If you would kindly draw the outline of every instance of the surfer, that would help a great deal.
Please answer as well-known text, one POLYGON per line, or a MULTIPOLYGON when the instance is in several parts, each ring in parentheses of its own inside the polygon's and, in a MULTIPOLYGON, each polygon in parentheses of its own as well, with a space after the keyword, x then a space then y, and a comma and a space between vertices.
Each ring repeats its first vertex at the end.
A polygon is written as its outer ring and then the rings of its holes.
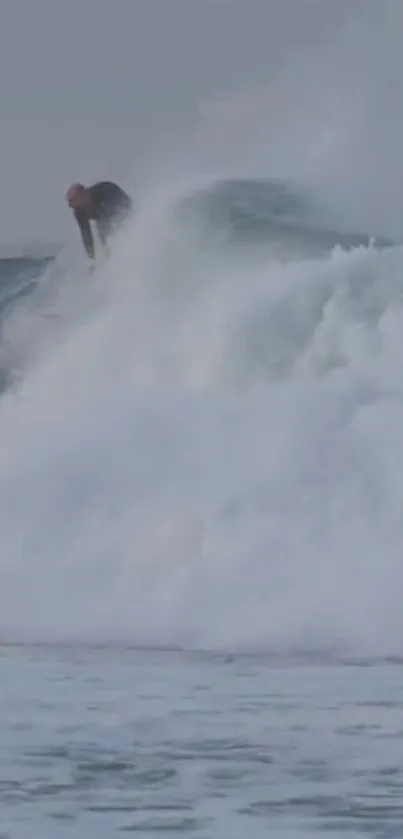
POLYGON ((93 266, 95 259, 95 244, 90 222, 94 221, 100 241, 107 252, 107 242, 110 237, 129 215, 132 209, 132 202, 128 195, 117 185, 111 182, 100 182, 88 187, 76 182, 68 188, 66 195, 67 203, 72 210, 79 227, 84 247, 93 266))

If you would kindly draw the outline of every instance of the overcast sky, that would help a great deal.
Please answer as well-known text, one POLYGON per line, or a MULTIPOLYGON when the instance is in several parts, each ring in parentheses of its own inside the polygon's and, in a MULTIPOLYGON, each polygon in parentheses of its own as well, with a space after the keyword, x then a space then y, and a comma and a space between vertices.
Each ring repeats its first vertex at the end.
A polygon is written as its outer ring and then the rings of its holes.
POLYGON ((361 0, 113 0, 2 0, 0 38, 1 147, 0 162, 1 199, 0 204, 0 243, 46 240, 66 241, 72 232, 72 222, 62 199, 67 185, 75 179, 90 183, 100 179, 113 179, 131 188, 140 174, 144 177, 163 154, 165 143, 185 142, 186 133, 196 122, 200 102, 269 78, 274 66, 297 46, 314 45, 330 32, 350 5, 361 0))

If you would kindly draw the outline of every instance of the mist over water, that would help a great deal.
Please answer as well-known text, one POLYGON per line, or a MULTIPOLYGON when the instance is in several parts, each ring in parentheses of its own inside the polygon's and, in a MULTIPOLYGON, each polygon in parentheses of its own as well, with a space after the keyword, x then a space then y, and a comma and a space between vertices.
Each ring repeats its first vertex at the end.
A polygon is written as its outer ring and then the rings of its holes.
POLYGON ((403 16, 400 3, 365 3, 330 43, 282 68, 269 85, 206 108, 192 151, 199 154, 192 173, 192 152, 185 158, 183 169, 140 198, 137 218, 117 240, 110 261, 92 278, 66 271, 60 278, 46 319, 24 308, 9 320, 6 352, 22 361, 20 387, 4 394, 0 403, 0 509, 2 536, 0 630, 4 639, 123 641, 139 644, 270 649, 339 649, 352 654, 402 653, 403 445, 402 334, 403 250, 362 248, 291 260, 279 259, 271 250, 235 249, 205 235, 201 220, 183 223, 175 216, 175 181, 190 190, 204 174, 285 177, 314 192, 327 220, 367 232, 396 236, 403 227, 403 206, 400 189, 403 110, 398 95, 403 16))

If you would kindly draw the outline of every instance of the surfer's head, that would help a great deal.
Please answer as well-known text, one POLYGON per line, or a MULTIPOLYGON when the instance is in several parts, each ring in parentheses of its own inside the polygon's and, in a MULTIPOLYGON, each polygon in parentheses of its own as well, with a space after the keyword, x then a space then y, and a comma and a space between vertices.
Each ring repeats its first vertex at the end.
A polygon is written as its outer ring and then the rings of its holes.
POLYGON ((91 205, 91 195, 85 186, 79 183, 74 183, 68 188, 66 195, 66 199, 70 208, 77 210, 80 209, 89 209, 91 205))

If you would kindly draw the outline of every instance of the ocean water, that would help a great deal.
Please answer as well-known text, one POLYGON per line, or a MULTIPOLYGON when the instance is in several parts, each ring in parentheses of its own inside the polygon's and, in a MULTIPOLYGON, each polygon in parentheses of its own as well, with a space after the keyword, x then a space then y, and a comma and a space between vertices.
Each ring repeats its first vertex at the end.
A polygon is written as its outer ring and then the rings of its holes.
POLYGON ((359 2, 336 40, 295 58, 271 83, 206 107, 190 158, 136 195, 136 216, 116 238, 110 259, 91 276, 65 252, 48 261, 28 256, 0 261, 0 712, 0 838, 192 835, 205 839, 256 837, 402 837, 403 625, 403 270, 401 176, 403 117, 400 98, 402 3, 359 2))
POLYGON ((359 662, 268 656, 208 654, 122 648, 118 646, 92 649, 81 646, 3 648, 0 659, 1 689, 0 695, 2 768, 0 773, 1 835, 5 837, 102 837, 130 835, 216 837, 272 836, 301 837, 400 837, 403 825, 401 744, 403 725, 402 662, 359 662))

